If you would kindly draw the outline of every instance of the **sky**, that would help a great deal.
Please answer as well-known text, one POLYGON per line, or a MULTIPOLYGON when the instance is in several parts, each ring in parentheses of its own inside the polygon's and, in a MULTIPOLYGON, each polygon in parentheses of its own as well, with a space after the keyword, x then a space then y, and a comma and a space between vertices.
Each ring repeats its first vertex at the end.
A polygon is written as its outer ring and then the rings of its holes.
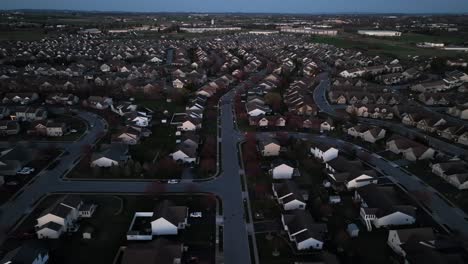
POLYGON ((204 13, 215 12, 237 12, 286 13, 468 13, 468 0, 0 0, 0 9, 48 9, 71 10, 102 11, 152 12, 200 12, 204 13))

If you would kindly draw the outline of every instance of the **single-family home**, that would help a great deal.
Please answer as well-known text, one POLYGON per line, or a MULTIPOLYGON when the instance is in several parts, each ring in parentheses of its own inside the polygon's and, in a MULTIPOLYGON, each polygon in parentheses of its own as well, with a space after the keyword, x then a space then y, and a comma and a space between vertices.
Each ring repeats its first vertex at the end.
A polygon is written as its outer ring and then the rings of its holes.
POLYGON ((379 127, 369 126, 361 124, 354 126, 348 128, 347 133, 352 136, 357 138, 361 138, 362 140, 370 143, 374 143, 379 140, 384 138, 386 133, 386 130, 379 127))
POLYGON ((197 161, 197 146, 192 145, 185 142, 181 142, 176 148, 176 150, 172 153, 168 155, 175 161, 185 163, 196 163, 197 161))
POLYGON ((128 151, 128 145, 121 143, 113 143, 109 145, 102 146, 102 150, 98 153, 94 153, 91 158, 91 162, 90 167, 108 167, 124 165, 130 158, 128 151))
POLYGON ((369 184, 355 190, 354 200, 361 203, 360 212, 360 218, 370 232, 374 226, 376 228, 393 226, 410 225, 416 223, 416 208, 401 202, 395 189, 391 186, 380 186, 373 184, 369 184))
POLYGON ((328 145, 320 142, 313 142, 312 141, 310 150, 312 155, 314 155, 315 158, 320 160, 320 161, 325 163, 334 159, 338 157, 339 150, 328 145))
POLYGON ((79 217, 80 208, 83 204, 83 202, 79 196, 73 195, 67 195, 60 199, 53 205, 43 211, 37 219, 36 218, 37 223, 35 227, 37 235, 39 239, 58 239, 63 233, 68 232, 73 232, 77 231, 78 227, 77 221, 79 217))
POLYGON ((262 155, 262 156, 266 157, 271 156, 279 156, 281 150, 281 146, 278 141, 272 138, 269 138, 265 139, 259 140, 259 148, 262 155))
POLYGON ((271 168, 269 172, 273 179, 277 180, 282 179, 290 179, 294 176, 298 176, 298 171, 292 166, 287 162, 285 162, 280 160, 276 160, 271 164, 271 168))
POLYGON ((293 181, 287 180, 281 183, 274 183, 272 186, 272 190, 274 195, 278 202, 283 208, 283 209, 287 211, 294 210, 305 210, 306 206, 306 202, 301 192, 297 186, 293 181))
POLYGON ((468 164, 463 161, 448 161, 450 162, 436 163, 431 165, 432 172, 460 190, 468 189, 468 164))
POLYGON ((102 110, 109 108, 113 103, 113 102, 112 98, 107 97, 95 96, 91 96, 86 100, 87 106, 88 106, 95 109, 102 110))
POLYGON ((309 212, 305 210, 295 210, 291 211, 288 211, 287 214, 282 214, 281 218, 282 224, 284 229, 288 235, 289 240, 294 243, 297 250, 321 250, 323 247, 324 241, 327 231, 327 225, 325 224, 315 222, 309 212))

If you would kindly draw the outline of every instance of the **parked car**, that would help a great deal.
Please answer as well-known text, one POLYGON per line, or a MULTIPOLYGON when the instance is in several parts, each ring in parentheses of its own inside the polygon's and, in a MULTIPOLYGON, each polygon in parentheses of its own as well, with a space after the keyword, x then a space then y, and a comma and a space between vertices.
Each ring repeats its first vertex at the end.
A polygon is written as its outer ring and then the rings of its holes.
POLYGON ((19 171, 16 173, 22 175, 26 175, 30 174, 35 171, 35 169, 30 167, 25 167, 23 168, 19 171))
POLYGON ((190 212, 190 217, 195 218, 201 218, 202 216, 202 212, 192 212, 191 214, 190 212))

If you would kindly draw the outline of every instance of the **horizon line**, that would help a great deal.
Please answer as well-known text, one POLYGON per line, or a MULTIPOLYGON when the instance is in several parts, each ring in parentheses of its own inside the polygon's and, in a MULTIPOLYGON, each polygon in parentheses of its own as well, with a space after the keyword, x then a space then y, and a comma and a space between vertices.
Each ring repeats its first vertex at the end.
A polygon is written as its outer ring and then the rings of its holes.
POLYGON ((72 12, 95 13, 119 13, 142 14, 259 14, 282 15, 360 15, 358 14, 365 15, 468 15, 468 11, 458 12, 456 11, 444 12, 396 12, 364 11, 360 12, 338 11, 306 12, 275 12, 253 11, 212 11, 208 12, 194 11, 134 11, 112 10, 99 10, 77 9, 36 9, 34 8, 30 9, 26 8, 12 9, 4 9, 0 8, 0 12, 17 12, 21 11, 26 12, 43 12, 47 11, 51 12, 72 12))

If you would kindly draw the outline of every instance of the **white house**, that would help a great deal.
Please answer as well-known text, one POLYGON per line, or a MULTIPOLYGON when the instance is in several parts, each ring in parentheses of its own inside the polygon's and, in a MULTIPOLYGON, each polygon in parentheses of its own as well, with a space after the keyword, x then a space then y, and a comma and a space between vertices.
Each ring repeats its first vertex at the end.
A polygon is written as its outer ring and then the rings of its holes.
POLYGON ((294 243, 298 251, 299 250, 321 250, 323 246, 323 242, 327 228, 326 224, 315 223, 310 214, 310 213, 304 210, 296 210, 292 211, 289 211, 288 214, 282 214, 281 219, 284 229, 287 233, 290 241, 294 243))
POLYGON ((280 205, 282 205, 283 209, 287 211, 294 210, 303 210, 307 207, 304 199, 301 193, 296 184, 292 181, 285 181, 282 183, 276 183, 272 185, 272 189, 273 193, 277 200, 280 205))
POLYGON ((313 142, 310 150, 312 155, 323 162, 327 162, 332 160, 338 157, 339 150, 335 148, 329 146, 318 142, 313 142))
POLYGON ((277 165, 272 165, 272 169, 270 169, 270 174, 272 175, 273 179, 291 179, 294 175, 295 169, 285 163, 277 162, 277 165))
POLYGON ((174 88, 180 89, 184 88, 185 84, 184 82, 179 79, 175 79, 172 83, 174 88))
POLYGON ((188 117, 187 117, 184 122, 183 121, 179 127, 178 125, 178 130, 185 131, 194 131, 200 128, 201 128, 201 120, 199 119, 188 117))
POLYGON ((374 184, 370 184, 355 190, 355 200, 361 202, 360 215, 361 219, 364 223, 369 231, 371 231, 373 226, 377 228, 384 227, 406 225, 410 225, 415 223, 416 208, 412 206, 399 203, 397 194, 392 186, 378 186, 374 184))
POLYGON ((127 234, 127 240, 151 240, 152 236, 177 235, 179 230, 184 229, 188 226, 188 208, 185 206, 177 206, 168 200, 164 200, 151 212, 139 212, 135 213, 135 217, 133 219, 127 234), (149 222, 147 226, 136 227, 135 224, 138 218, 145 218, 146 220, 140 222, 149 222))
POLYGON ((261 140, 259 143, 259 145, 262 156, 277 156, 280 154, 281 148, 279 142, 273 139, 264 139, 266 140, 261 140))
POLYGON ((189 163, 196 163, 197 159, 196 146, 190 145, 184 144, 186 143, 182 143, 177 146, 176 151, 168 155, 176 162, 189 163))
POLYGON ((37 223, 35 227, 37 235, 39 239, 56 239, 60 237, 64 232, 72 232, 76 231, 78 227, 76 223, 79 217, 79 212, 80 208, 83 204, 82 200, 77 196, 71 195, 67 195, 62 199, 58 200, 56 204, 50 207, 43 211, 41 215, 36 219, 37 223))
POLYGON ((108 146, 102 147, 105 149, 99 153, 92 155, 90 167, 107 167, 118 166, 124 164, 128 161, 130 157, 128 154, 128 146, 125 144, 117 143, 113 143, 108 146))

